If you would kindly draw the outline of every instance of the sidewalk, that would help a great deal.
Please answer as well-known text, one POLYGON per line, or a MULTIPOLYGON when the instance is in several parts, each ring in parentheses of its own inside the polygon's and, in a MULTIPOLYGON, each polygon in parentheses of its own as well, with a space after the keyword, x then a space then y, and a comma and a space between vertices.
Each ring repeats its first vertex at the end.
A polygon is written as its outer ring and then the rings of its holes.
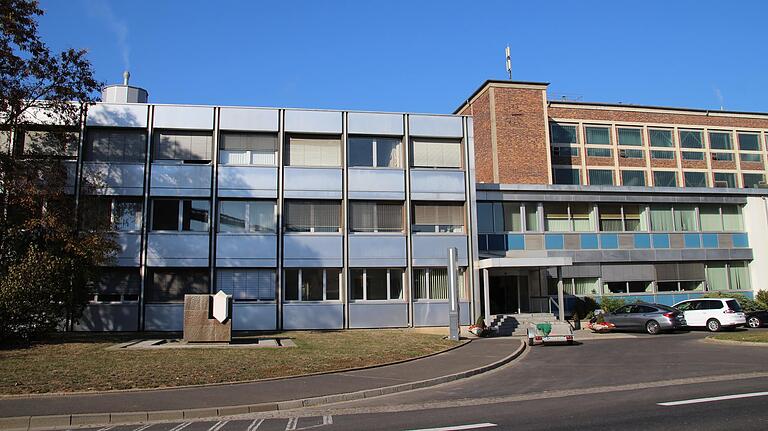
MULTIPOLYGON (((0 399, 0 428, 16 428, 8 418, 19 417, 62 415, 70 417, 71 425, 90 423, 98 424, 160 419, 213 416, 295 408, 379 395, 434 385, 484 372, 505 364, 521 353, 524 347, 519 339, 503 338, 478 339, 444 353, 412 361, 361 370, 247 383, 135 391, 84 394, 37 396, 0 399)), ((62 418, 52 418, 48 421, 31 419, 30 428, 43 427, 43 423, 51 422, 60 427, 62 418)))

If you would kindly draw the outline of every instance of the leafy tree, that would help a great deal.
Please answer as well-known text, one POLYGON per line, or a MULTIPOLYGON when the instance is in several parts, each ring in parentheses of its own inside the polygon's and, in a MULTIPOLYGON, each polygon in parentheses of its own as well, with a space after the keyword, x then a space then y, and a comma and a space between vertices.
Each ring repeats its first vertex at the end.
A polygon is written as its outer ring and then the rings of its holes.
POLYGON ((725 293, 717 291, 713 291, 706 294, 702 295, 702 297, 707 298, 733 298, 737 300, 745 312, 757 311, 763 309, 765 309, 758 302, 749 298, 742 294, 736 293, 725 293))
POLYGON ((39 38, 36 19, 43 14, 36 0, 0 0, 0 210, 0 341, 25 340, 42 335, 78 318, 87 302, 89 282, 96 276, 96 266, 108 263, 117 246, 104 228, 79 233, 76 214, 78 207, 73 191, 71 170, 67 168, 66 158, 76 156, 82 115, 102 84, 95 80, 85 51, 70 49, 55 54, 39 38))
POLYGON ((625 300, 620 298, 616 298, 608 296, 603 296, 601 299, 599 304, 601 309, 606 313, 610 313, 616 310, 625 304, 625 300))

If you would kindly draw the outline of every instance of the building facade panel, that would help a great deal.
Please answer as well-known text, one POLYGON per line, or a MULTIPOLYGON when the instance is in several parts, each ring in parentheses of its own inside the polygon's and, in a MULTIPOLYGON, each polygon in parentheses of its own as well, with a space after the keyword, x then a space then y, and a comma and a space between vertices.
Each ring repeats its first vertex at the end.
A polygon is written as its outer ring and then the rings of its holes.
POLYGON ((349 134, 368 135, 403 136, 404 132, 404 123, 403 116, 399 114, 377 113, 363 113, 349 112, 347 121, 349 134))
POLYGON ((342 169, 332 168, 284 167, 284 196, 287 198, 297 198, 302 199, 309 198, 332 199, 342 199, 342 169))
POLYGON ((279 111, 275 109, 241 108, 221 108, 220 113, 220 130, 246 131, 261 132, 277 132, 279 129, 279 111))
POLYGON ((339 329, 343 328, 344 313, 342 304, 326 304, 312 303, 308 304, 294 303, 286 303, 283 307, 283 328, 289 330, 318 329, 339 329))
POLYGON ((277 267, 277 236, 272 234, 263 235, 249 234, 226 234, 218 233, 216 241, 216 267, 277 267))
POLYGON ((283 258, 285 267, 325 267, 340 268, 344 266, 343 261, 343 236, 331 234, 293 234, 284 236, 284 251, 283 258))
POLYGON ((349 236, 349 267, 403 267, 407 266, 407 256, 406 237, 398 235, 363 234, 358 233, 349 236))
POLYGON ((340 134, 342 130, 342 112, 326 111, 296 110, 285 110, 285 132, 321 134, 340 134))
POLYGON ((204 130, 213 130, 214 114, 213 107, 197 106, 181 106, 159 105, 154 107, 154 116, 153 127, 161 129, 181 129, 204 130))
POLYGON ((255 198, 277 198, 278 167, 244 166, 218 166, 218 196, 222 197, 255 198))
POLYGON ((469 264, 467 256, 467 237, 463 235, 449 234, 425 234, 421 235, 413 235, 412 240, 412 258, 414 266, 447 266, 448 258, 448 249, 452 247, 457 248, 458 254, 458 266, 466 266, 469 264))
POLYGON ((153 164, 151 168, 150 193, 153 196, 175 196, 198 197, 206 197, 211 195, 211 183, 212 167, 208 165, 197 165, 153 164))
POLYGON ((437 138, 460 138, 464 136, 462 121, 460 117, 450 116, 424 115, 419 115, 411 114, 409 117, 409 132, 410 136, 428 137, 437 138))
POLYGON ((411 170, 411 195, 413 200, 446 200, 465 201, 465 181, 464 172, 460 171, 424 170, 411 170))
POLYGON ((88 191, 98 194, 122 195, 127 196, 139 196, 143 195, 144 183, 144 164, 132 163, 117 163, 85 162, 83 165, 83 176, 92 189, 88 191))
POLYGON ((347 173, 348 177, 348 195, 350 199, 371 200, 405 200, 405 171, 400 169, 360 168, 350 168, 347 173))
POLYGON ((154 267, 207 267, 209 264, 209 235, 197 233, 179 233, 161 232, 163 233, 150 232, 147 241, 147 265, 154 267))
POLYGON ((100 103, 88 107, 86 126, 110 127, 131 128, 146 128, 148 117, 148 105, 138 104, 108 104, 100 103))
POLYGON ((349 328, 375 328, 398 327, 404 327, 408 326, 408 303, 377 303, 373 304, 353 302, 349 304, 349 328))

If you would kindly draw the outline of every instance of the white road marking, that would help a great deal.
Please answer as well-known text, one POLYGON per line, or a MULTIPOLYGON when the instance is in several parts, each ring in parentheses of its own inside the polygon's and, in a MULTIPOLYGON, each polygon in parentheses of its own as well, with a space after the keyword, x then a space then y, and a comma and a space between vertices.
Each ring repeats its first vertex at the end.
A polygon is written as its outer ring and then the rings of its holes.
POLYGON ((692 404, 712 402, 736 399, 756 397, 764 396, 768 396, 768 392, 755 392, 751 393, 728 395, 722 396, 701 398, 677 401, 657 403, 658 405, 663 406, 674 406, 692 404))
POLYGON ((217 431, 219 430, 229 422, 230 421, 220 421, 207 430, 210 431, 217 431))
POLYGON ((140 427, 134 430, 135 431, 143 431, 152 426, 154 424, 147 424, 145 425, 140 427))
POLYGON ((329 425, 333 424, 333 422, 332 415, 324 415, 323 418, 323 425, 329 425))
POLYGON ((96 431, 108 431, 115 427, 116 426, 109 426, 107 427, 101 428, 96 431))
POLYGON ((289 418, 289 419, 286 425, 285 431, 291 431, 296 430, 297 425, 298 421, 298 417, 292 417, 294 418, 289 418))
POLYGON ((185 423, 180 423, 180 424, 174 427, 167 431, 180 431, 190 425, 193 422, 183 422, 185 423))
POLYGON ((455 431, 475 429, 494 427, 498 425, 491 423, 478 423, 480 424, 475 424, 461 425, 445 427, 433 428, 408 430, 411 431, 455 431))
POLYGON ((250 424, 246 431, 253 431, 257 430, 260 426, 265 420, 266 419, 256 419, 250 424))

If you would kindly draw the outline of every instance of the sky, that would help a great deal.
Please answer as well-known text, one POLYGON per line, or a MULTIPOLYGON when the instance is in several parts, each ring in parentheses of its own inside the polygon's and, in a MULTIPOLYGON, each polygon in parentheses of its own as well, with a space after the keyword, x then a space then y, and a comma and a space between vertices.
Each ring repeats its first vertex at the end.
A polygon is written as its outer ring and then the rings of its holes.
POLYGON ((768 31, 765 26, 768 1, 653 0, 631 1, 466 1, 372 0, 368 1, 148 0, 40 0, 45 13, 38 26, 43 39, 54 49, 85 48, 100 81, 119 84, 124 69, 131 71, 131 84, 148 89, 150 102, 341 109, 407 112, 451 113, 487 79, 506 79, 504 47, 510 45, 514 81, 549 82, 549 98, 583 101, 768 112, 768 31))

